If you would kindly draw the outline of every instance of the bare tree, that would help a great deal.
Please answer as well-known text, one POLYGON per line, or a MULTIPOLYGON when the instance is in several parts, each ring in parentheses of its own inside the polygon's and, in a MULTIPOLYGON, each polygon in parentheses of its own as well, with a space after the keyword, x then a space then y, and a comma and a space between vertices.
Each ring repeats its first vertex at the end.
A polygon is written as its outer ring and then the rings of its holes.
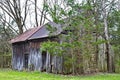
POLYGON ((6 27, 13 31, 15 34, 19 34, 17 30, 16 31, 15 27, 12 26, 14 26, 14 22, 15 21, 11 20, 11 18, 6 15, 4 11, 2 11, 2 13, 0 15, 0 21, 3 26, 1 26, 5 28, 6 27))
MULTIPOLYGON (((28 0, 25 0, 24 5, 22 4, 24 7, 21 6, 21 3, 23 3, 19 0, 4 0, 6 1, 1 1, 0 3, 0 7, 5 13, 6 14, 11 18, 12 18, 13 22, 14 20, 16 24, 19 31, 19 34, 23 33, 23 28, 25 27, 25 23, 28 11, 28 0)), ((5 22, 8 22, 6 19, 5 22)))
POLYGON ((34 9, 32 9, 30 11, 30 16, 32 14, 34 16, 34 20, 35 22, 34 26, 40 26, 44 24, 49 21, 51 21, 49 15, 48 16, 45 6, 46 6, 45 3, 46 5, 46 0, 42 0, 40 1, 36 0, 32 1, 34 0, 30 0, 32 6, 30 7, 34 9), (41 1, 41 5, 40 3, 41 1), (35 8, 33 8, 33 7, 34 7, 35 8))
POLYGON ((46 12, 45 7, 46 0, 43 0, 43 7, 41 11, 40 24, 41 25, 45 23, 45 19, 49 20, 45 17, 47 16, 46 12))

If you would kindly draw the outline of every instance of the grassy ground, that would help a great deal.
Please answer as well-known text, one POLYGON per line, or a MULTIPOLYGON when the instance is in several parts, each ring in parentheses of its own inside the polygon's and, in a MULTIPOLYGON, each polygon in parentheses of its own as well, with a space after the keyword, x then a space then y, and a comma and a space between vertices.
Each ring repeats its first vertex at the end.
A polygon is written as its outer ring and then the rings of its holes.
POLYGON ((68 76, 58 75, 45 73, 35 72, 21 72, 9 70, 4 69, 6 70, 0 69, 0 80, 120 80, 120 74, 98 74, 94 75, 80 76, 68 76))

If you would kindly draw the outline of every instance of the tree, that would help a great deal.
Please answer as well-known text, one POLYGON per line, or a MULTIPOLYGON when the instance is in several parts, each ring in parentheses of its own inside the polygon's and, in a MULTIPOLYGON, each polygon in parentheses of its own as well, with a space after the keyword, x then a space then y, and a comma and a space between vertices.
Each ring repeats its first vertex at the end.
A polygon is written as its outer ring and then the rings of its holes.
POLYGON ((32 1, 34 0, 30 0, 31 6, 31 8, 34 7, 33 11, 32 8, 29 13, 31 13, 29 14, 33 16, 34 14, 34 18, 32 19, 33 22, 33 19, 35 20, 34 26, 38 26, 37 27, 42 25, 49 21, 51 21, 48 14, 47 13, 45 7, 46 0, 39 1, 37 0, 32 1), (38 3, 42 2, 41 3, 41 4, 38 3))
MULTIPOLYGON (((6 13, 7 15, 8 16, 15 22, 17 27, 19 31, 19 34, 23 33, 23 28, 25 28, 25 23, 28 12, 29 7, 28 4, 28 0, 25 0, 24 4, 23 5, 24 7, 21 6, 21 1, 19 0, 3 0, 5 1, 0 1, 0 7, 3 12, 4 10, 5 15, 6 13)), ((9 24, 9 23, 6 19, 5 22, 9 24)))
POLYGON ((119 23, 120 19, 120 16, 119 18, 120 14, 120 5, 119 7, 120 2, 119 4, 120 1, 116 1, 117 5, 115 5, 114 10, 111 10, 113 11, 109 14, 108 19, 109 32, 111 37, 110 38, 110 43, 113 45, 115 53, 115 64, 116 70, 115 68, 116 72, 119 72, 120 70, 120 68, 118 67, 120 64, 119 60, 120 62, 120 55, 119 57, 120 53, 119 54, 120 47, 119 49, 120 46, 119 45, 120 35, 119 37, 120 33, 120 23, 119 25, 120 21, 119 23))
MULTIPOLYGON (((87 3, 80 4, 76 1, 67 0, 62 4, 60 4, 55 0, 54 3, 46 2, 46 8, 48 12, 52 18, 54 22, 58 24, 62 24, 63 32, 64 33, 65 31, 65 34, 63 34, 58 38, 60 39, 64 38, 63 39, 61 44, 65 46, 61 46, 65 49, 65 52, 62 54, 67 56, 64 56, 65 65, 64 63, 66 70, 64 71, 68 72, 72 72, 74 74, 86 73, 90 72, 90 71, 92 67, 89 67, 93 64, 94 64, 91 60, 92 55, 95 53, 93 49, 94 49, 93 42, 91 42, 93 38, 93 31, 95 30, 96 26, 97 25, 94 25, 93 15, 91 9, 92 11, 92 6, 87 3), (60 5, 64 5, 64 7, 62 6, 60 5), (49 5, 52 4, 52 6, 49 5), (69 68, 68 66, 69 64, 69 68)), ((48 42, 46 45, 48 44, 49 46, 48 42)), ((54 49, 53 51, 55 51, 54 49)))
MULTIPOLYGON (((75 69, 79 69, 84 72, 86 72, 88 69, 88 73, 92 68, 90 67, 92 63, 90 62, 91 58, 96 58, 95 61, 96 61, 96 65, 94 69, 97 68, 98 68, 98 62, 99 50, 98 46, 101 44, 105 43, 104 49, 106 56, 105 56, 107 60, 104 61, 107 62, 107 71, 110 72, 114 72, 114 53, 111 52, 112 48, 111 48, 109 31, 108 18, 109 14, 114 10, 112 9, 116 6, 112 6, 115 4, 114 0, 110 1, 104 0, 105 1, 95 0, 87 0, 80 3, 75 0, 70 0, 62 1, 65 3, 60 4, 58 3, 59 1, 53 0, 52 1, 46 1, 46 7, 47 11, 50 15, 51 16, 53 21, 58 24, 65 24, 63 25, 62 25, 64 29, 62 30, 68 31, 66 39, 67 41, 68 39, 67 43, 72 45, 70 49, 70 46, 69 46, 71 58, 72 72, 73 74, 77 72, 79 72, 75 69), (103 36, 101 37, 105 39, 103 41, 99 40, 99 36, 103 36), (75 65, 77 64, 80 64, 82 65, 81 70, 79 65, 75 65), (94 39, 95 36, 95 42, 91 41, 94 39), (95 33, 94 38, 93 36, 93 32, 95 33), (78 61, 76 60, 81 60, 81 63, 78 61), (96 55, 95 57, 91 55, 96 55), (76 43, 78 44, 74 44, 74 42, 76 43), (52 6, 50 5, 51 3, 52 5, 52 6), (79 57, 76 56, 80 55, 79 56, 79 57), (60 6, 63 5, 65 6, 60 6), (76 45, 79 44, 78 46, 76 45), (77 62, 79 63, 76 63, 77 62)), ((94 62, 93 60, 93 64, 94 66, 94 62)), ((61 3, 62 0, 60 1, 61 3)))
POLYGON ((114 0, 110 2, 109 5, 104 4, 108 2, 104 1, 102 2, 102 6, 103 12, 102 13, 103 19, 104 29, 104 33, 105 37, 104 35, 106 42, 107 40, 106 45, 106 52, 107 62, 107 66, 108 72, 114 72, 115 71, 114 66, 114 56, 113 55, 115 54, 111 54, 110 51, 111 47, 110 49, 110 42, 109 41, 110 39, 108 31, 109 31, 108 26, 108 24, 107 19, 110 11, 112 7, 111 3, 112 4, 114 4, 114 0), (110 8, 107 8, 108 7, 110 8))
POLYGON ((1 18, 0 21, 0 61, 1 59, 0 63, 0 67, 3 68, 7 68, 11 66, 10 62, 11 64, 11 53, 10 55, 11 50, 11 46, 8 41, 15 35, 13 31, 14 30, 9 29, 11 28, 9 27, 8 26, 5 22, 1 21, 1 18))
MULTIPOLYGON (((103 30, 99 30, 103 33, 98 32, 96 35, 97 37, 100 33, 101 34, 105 35, 103 36, 104 38, 107 42, 106 41, 106 46, 105 51, 106 49, 105 53, 106 51, 107 65, 108 72, 114 72, 115 68, 114 70, 114 53, 111 53, 111 48, 112 50, 110 42, 109 28, 108 24, 109 22, 108 21, 108 17, 110 13, 114 10, 116 5, 115 6, 116 1, 114 0, 102 0, 104 1, 98 0, 90 0, 92 1, 87 0, 87 2, 91 4, 91 5, 95 7, 92 9, 94 14, 95 23, 96 25, 100 25, 99 27, 104 29, 103 30), (103 25, 102 27, 102 25, 99 24, 102 23, 103 25)), ((100 31, 98 30, 96 29, 96 31, 100 31)), ((97 56, 96 57, 97 59, 97 56)))

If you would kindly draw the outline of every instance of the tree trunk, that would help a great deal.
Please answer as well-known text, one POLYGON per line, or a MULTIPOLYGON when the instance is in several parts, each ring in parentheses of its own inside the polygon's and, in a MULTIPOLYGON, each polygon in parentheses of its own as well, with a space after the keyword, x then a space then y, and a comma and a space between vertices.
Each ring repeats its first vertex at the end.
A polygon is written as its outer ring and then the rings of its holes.
POLYGON ((37 11, 37 0, 35 0, 35 17, 36 25, 38 28, 38 22, 37 11))
POLYGON ((112 52, 110 52, 110 45, 108 33, 108 27, 106 18, 104 18, 104 26, 105 40, 107 41, 106 44, 106 51, 105 51, 107 59, 107 68, 108 72, 114 72, 114 60, 111 58, 115 58, 112 56, 112 52))
POLYGON ((17 18, 16 20, 19 32, 19 34, 22 34, 23 32, 23 26, 20 18, 17 18))

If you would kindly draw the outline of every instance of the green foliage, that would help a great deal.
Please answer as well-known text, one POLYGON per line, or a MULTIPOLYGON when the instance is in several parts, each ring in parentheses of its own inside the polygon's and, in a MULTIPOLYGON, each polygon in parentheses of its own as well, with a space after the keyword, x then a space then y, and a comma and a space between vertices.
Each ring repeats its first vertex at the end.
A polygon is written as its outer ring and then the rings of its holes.
POLYGON ((41 46, 40 50, 45 51, 46 51, 51 54, 54 55, 60 55, 58 56, 62 55, 63 51, 63 49, 61 49, 62 47, 59 43, 54 41, 54 42, 47 41, 47 42, 42 43, 41 46))
POLYGON ((119 25, 120 21, 120 11, 113 11, 109 16, 108 20, 109 22, 109 26, 111 27, 109 27, 111 38, 111 43, 114 45, 118 45, 120 42, 119 43, 120 37, 120 23, 119 25))
POLYGON ((106 43, 108 41, 104 40, 98 40, 95 42, 93 42, 93 45, 97 45, 106 43))
POLYGON ((119 68, 120 64, 120 44, 119 46, 120 42, 120 10, 114 10, 109 14, 108 19, 109 31, 111 38, 110 37, 110 42, 113 46, 113 47, 115 54, 115 64, 117 68, 116 67, 116 72, 120 72, 120 66, 119 68))
POLYGON ((7 54, 6 53, 10 54, 11 52, 10 53, 11 49, 10 47, 11 47, 8 41, 15 35, 12 30, 8 27, 7 27, 2 24, 0 26, 0 54, 5 54, 3 53, 7 54))
MULTIPOLYGON (((102 22, 98 20, 97 22, 96 17, 93 13, 94 13, 94 7, 92 4, 92 2, 88 1, 84 3, 81 4, 79 3, 75 0, 66 0, 64 4, 65 5, 67 6, 68 10, 66 11, 63 9, 61 5, 55 3, 52 7, 48 5, 50 4, 48 2, 47 9, 48 7, 48 12, 52 18, 54 22, 58 24, 62 24, 63 31, 67 32, 65 33, 67 34, 60 34, 58 37, 58 39, 62 41, 62 43, 57 42, 53 42, 47 41, 49 42, 44 42, 42 45, 42 50, 48 51, 51 54, 60 54, 64 55, 64 62, 65 68, 67 72, 72 72, 73 74, 76 73, 76 74, 83 70, 83 69, 85 70, 89 68, 91 68, 89 67, 97 61, 90 61, 92 57, 93 58, 92 54, 93 55, 95 56, 97 51, 96 46, 97 46, 106 42, 105 40, 97 40, 96 37, 101 34, 102 29, 101 29, 103 25, 101 24, 102 22), (62 18, 66 17, 65 18, 65 19, 62 18), (96 33, 93 33, 94 32, 96 33)), ((50 25, 48 30, 49 30, 54 32, 55 30, 56 29, 52 29, 50 25)), ((99 17, 98 15, 97 18, 99 17)))
POLYGON ((54 35, 52 34, 58 29, 56 27, 52 27, 51 25, 47 24, 46 28, 48 28, 46 29, 50 31, 49 37, 50 36, 54 35))

